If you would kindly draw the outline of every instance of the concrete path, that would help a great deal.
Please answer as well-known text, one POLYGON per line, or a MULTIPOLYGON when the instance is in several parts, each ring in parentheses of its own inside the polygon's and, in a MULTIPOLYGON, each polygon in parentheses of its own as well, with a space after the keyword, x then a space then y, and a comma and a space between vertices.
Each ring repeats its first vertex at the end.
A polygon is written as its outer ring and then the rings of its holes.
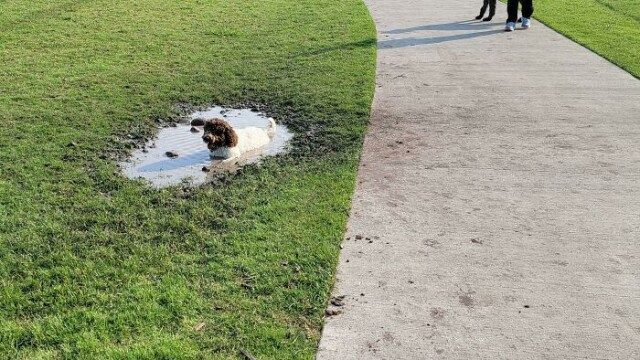
POLYGON ((346 240, 340 262, 335 295, 346 295, 342 314, 327 319, 318 359, 640 359, 640 82, 596 55, 534 21, 533 30, 502 33, 505 10, 502 4, 492 25, 468 20, 480 9, 480 0, 367 0, 379 30, 378 84, 371 127, 367 136, 346 240))

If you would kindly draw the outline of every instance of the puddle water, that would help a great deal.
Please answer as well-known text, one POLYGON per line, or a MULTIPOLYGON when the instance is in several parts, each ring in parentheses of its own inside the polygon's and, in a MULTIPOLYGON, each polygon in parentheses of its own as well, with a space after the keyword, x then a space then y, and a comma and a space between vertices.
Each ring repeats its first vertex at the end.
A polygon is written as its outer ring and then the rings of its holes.
MULTIPOLYGON (((130 159, 119 164, 122 171, 127 177, 134 179, 142 178, 148 180, 154 187, 163 187, 181 184, 186 182, 192 185, 199 185, 207 182, 210 174, 225 171, 232 171, 246 164, 256 162, 264 156, 272 156, 285 151, 288 143, 293 135, 284 125, 278 124, 276 135, 267 146, 233 161, 224 163, 210 158, 210 152, 201 138, 203 134, 201 126, 197 127, 198 132, 191 132, 191 124, 179 124, 175 127, 169 127, 160 129, 155 139, 146 144, 145 148, 135 150, 130 159), (167 152, 173 152, 177 157, 168 157, 167 152), (209 168, 210 172, 202 171, 205 166, 209 168)), ((268 118, 263 114, 246 109, 231 109, 219 107, 215 107, 202 111, 195 112, 189 116, 189 122, 194 119, 222 118, 229 122, 234 128, 254 127, 267 128, 269 123, 268 118)))

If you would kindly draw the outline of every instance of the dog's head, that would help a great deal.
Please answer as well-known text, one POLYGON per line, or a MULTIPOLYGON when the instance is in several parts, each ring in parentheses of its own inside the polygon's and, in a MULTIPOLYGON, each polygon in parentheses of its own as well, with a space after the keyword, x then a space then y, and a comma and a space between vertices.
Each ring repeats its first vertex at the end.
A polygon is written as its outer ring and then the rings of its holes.
POLYGON ((229 123, 224 120, 217 118, 206 121, 204 125, 204 134, 202 138, 205 143, 207 143, 207 147, 211 150, 215 150, 222 147, 235 147, 238 142, 238 137, 236 133, 229 123))

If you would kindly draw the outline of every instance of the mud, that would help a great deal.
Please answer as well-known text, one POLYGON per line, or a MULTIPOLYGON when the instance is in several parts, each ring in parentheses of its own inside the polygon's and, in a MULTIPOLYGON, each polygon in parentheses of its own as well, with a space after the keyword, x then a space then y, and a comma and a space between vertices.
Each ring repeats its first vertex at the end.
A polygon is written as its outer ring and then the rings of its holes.
POLYGON ((257 162, 265 156, 272 156, 286 151, 293 135, 283 124, 278 124, 276 136, 268 146, 251 153, 247 153, 243 157, 230 162, 225 162, 210 159, 210 153, 201 137, 202 127, 193 125, 201 124, 200 120, 218 117, 223 118, 236 128, 241 128, 253 126, 268 127, 268 117, 261 113, 247 109, 231 109, 219 107, 213 107, 200 111, 195 111, 186 117, 187 122, 160 129, 155 139, 147 142, 143 148, 135 150, 128 159, 119 164, 124 175, 133 179, 142 178, 157 188, 184 184, 195 186, 203 184, 211 180, 213 174, 236 171, 244 165, 257 162))

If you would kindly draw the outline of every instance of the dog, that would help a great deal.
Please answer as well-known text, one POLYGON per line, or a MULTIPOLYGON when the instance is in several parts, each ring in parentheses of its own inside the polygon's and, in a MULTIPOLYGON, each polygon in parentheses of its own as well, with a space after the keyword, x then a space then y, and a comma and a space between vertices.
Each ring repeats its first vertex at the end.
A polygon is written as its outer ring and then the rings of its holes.
POLYGON ((276 124, 273 118, 269 118, 269 123, 268 128, 250 127, 239 129, 234 129, 226 120, 215 118, 206 121, 204 125, 204 134, 202 138, 211 152, 210 156, 213 158, 220 158, 226 161, 239 157, 243 154, 267 146, 276 135, 276 124))
POLYGON ((483 0, 483 5, 480 11, 480 14, 476 17, 476 21, 482 19, 487 9, 488 7, 489 9, 489 13, 488 17, 484 18, 483 21, 491 21, 494 16, 495 16, 496 6, 497 0, 483 0))

